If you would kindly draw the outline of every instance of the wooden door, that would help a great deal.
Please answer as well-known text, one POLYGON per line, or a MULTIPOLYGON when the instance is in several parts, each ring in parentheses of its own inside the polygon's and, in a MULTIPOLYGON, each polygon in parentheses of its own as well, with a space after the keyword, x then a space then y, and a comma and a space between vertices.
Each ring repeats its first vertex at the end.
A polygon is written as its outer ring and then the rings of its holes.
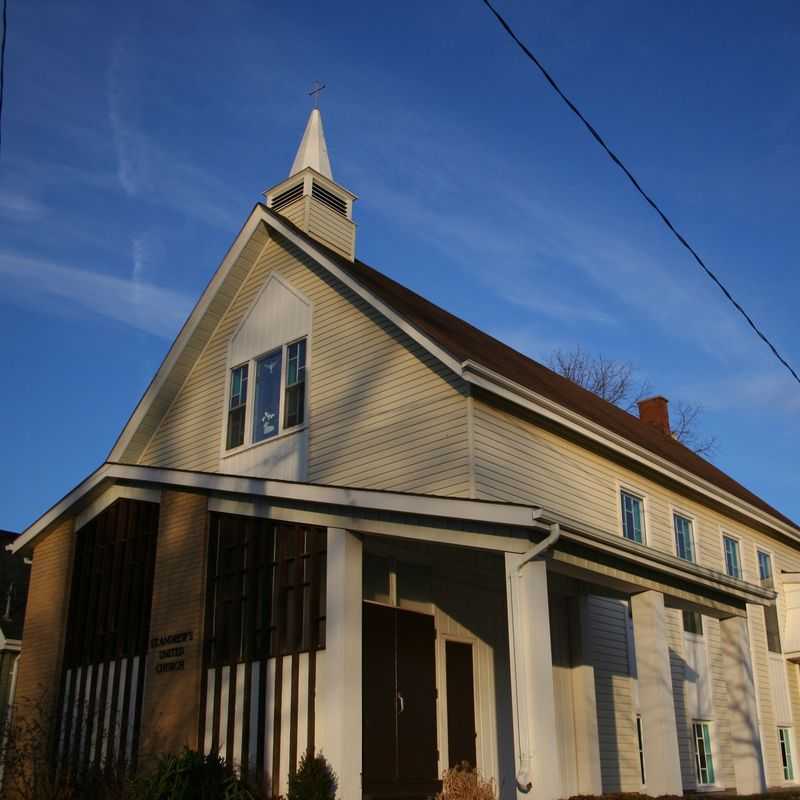
POLYGON ((364 603, 363 612, 363 784, 366 793, 389 796, 394 791, 436 791, 438 774, 435 668, 435 630, 433 617, 390 607, 364 603))
POLYGON ((476 743, 473 664, 472 644, 447 640, 445 648, 446 664, 448 747, 449 766, 452 768, 466 762, 473 767, 477 767, 476 756, 476 743))
POLYGON ((362 772, 364 785, 374 786, 397 783, 396 688, 396 626, 395 609, 373 604, 364 603, 363 608, 363 701, 362 721, 363 761, 362 772))
POLYGON ((400 783, 410 785, 436 781, 438 776, 438 761, 436 715, 435 652, 435 629, 433 616, 401 610, 397 610, 397 684, 398 778, 400 783))

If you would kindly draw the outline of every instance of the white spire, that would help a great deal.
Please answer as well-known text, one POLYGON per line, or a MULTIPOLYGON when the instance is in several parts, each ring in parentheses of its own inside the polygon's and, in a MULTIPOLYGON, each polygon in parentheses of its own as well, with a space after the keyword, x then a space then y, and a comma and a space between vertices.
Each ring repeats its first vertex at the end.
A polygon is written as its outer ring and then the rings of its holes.
POLYGON ((322 119, 319 109, 314 108, 310 114, 304 134, 296 155, 290 173, 290 177, 309 166, 328 179, 333 180, 332 172, 323 130, 322 119))

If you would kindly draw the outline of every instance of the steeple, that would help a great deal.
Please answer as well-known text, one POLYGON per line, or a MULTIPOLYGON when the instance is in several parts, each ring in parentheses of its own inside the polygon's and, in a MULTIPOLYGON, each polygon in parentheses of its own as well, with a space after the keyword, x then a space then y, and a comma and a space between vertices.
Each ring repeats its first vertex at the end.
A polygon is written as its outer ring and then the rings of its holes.
POLYGON ((290 177, 309 167, 330 180, 333 178, 322 122, 321 114, 318 108, 314 108, 310 113, 304 134, 294 160, 290 173, 290 177))
MULTIPOLYGON (((352 261, 355 256, 355 226, 352 220, 352 209, 356 196, 333 180, 332 172, 319 109, 315 107, 311 112, 288 178, 265 192, 267 206, 288 219, 315 239, 352 261)), ((318 87, 312 94, 320 92, 318 87)))

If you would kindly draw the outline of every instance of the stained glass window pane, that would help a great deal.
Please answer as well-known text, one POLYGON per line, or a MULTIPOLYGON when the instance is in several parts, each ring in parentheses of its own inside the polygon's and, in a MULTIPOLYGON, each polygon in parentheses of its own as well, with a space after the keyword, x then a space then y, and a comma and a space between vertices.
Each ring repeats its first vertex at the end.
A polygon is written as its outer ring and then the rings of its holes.
POLYGON ((256 381, 255 400, 253 412, 253 441, 258 442, 275 436, 279 431, 280 409, 280 396, 282 357, 282 350, 278 349, 259 359, 256 364, 256 381))

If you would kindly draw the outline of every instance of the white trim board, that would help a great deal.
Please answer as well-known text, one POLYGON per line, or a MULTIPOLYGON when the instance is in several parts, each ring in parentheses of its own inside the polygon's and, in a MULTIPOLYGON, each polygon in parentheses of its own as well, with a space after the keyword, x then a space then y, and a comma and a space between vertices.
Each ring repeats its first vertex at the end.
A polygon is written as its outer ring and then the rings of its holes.
POLYGON ((106 462, 17 537, 7 548, 14 553, 22 549, 101 483, 106 480, 210 491, 349 508, 355 512, 359 510, 396 513, 527 528, 539 527, 536 523, 541 509, 530 506, 476 500, 332 486, 240 476, 198 472, 106 462))

